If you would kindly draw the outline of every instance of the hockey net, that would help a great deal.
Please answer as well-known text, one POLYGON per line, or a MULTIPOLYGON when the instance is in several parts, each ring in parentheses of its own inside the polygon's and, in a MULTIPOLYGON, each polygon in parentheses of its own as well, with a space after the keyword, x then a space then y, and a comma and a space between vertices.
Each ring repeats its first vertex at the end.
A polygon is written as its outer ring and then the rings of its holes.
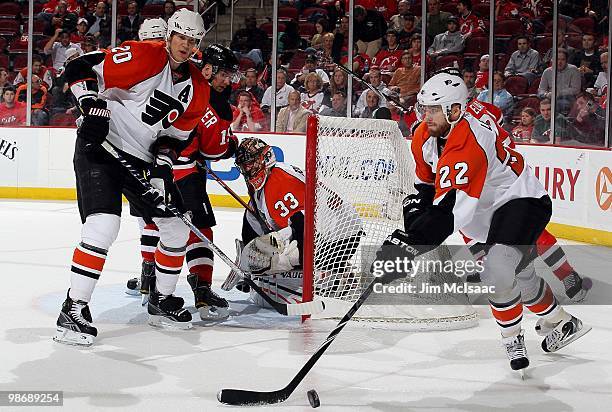
MULTIPOLYGON (((395 229, 403 227, 402 200, 414 190, 414 162, 407 142, 401 134, 396 122, 388 120, 311 116, 308 122, 306 157, 306 216, 304 242, 304 301, 312 300, 315 295, 326 303, 326 310, 312 318, 341 318, 374 278, 369 269, 375 258, 375 252, 395 229)), ((411 293, 377 294, 373 293, 352 319, 359 320, 402 323, 402 328, 415 329, 458 329, 477 325, 478 318, 465 295, 426 294, 411 293)), ((457 277, 434 269, 403 280, 420 284, 437 285, 457 281, 457 277)), ((451 259, 448 248, 442 245, 419 259, 451 259)))

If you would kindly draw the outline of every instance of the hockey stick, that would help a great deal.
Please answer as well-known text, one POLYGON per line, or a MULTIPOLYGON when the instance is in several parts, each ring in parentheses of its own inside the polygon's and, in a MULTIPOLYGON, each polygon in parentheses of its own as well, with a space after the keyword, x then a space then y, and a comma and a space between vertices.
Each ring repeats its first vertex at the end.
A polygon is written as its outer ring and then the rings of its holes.
POLYGON ((405 113, 407 114, 413 111, 415 109, 412 107, 406 107, 396 96, 390 95, 383 93, 357 75, 356 73, 351 70, 340 64, 336 64, 336 66, 347 74, 351 76, 356 80, 374 92, 380 97, 392 102, 405 113))
MULTIPOLYGON (((289 383, 289 384, 280 390, 264 392, 235 389, 223 389, 218 392, 217 397, 218 401, 225 404, 239 406, 258 405, 273 404, 285 401, 293 392, 346 325, 353 316, 366 300, 372 292, 376 283, 381 282, 382 278, 378 278, 371 282, 354 304, 330 333, 325 340, 289 383)), ((383 283, 389 282, 395 279, 385 279, 383 283)))
POLYGON ((267 228, 271 232, 275 231, 274 230, 263 216, 261 216, 261 212, 255 210, 252 206, 247 203, 236 193, 221 179, 218 176, 213 170, 206 166, 206 164, 202 164, 201 167, 217 181, 227 192, 247 210, 255 216, 259 222, 267 228))
MULTIPOLYGON (((170 213, 184 222, 194 234, 203 241, 208 242, 210 248, 234 271, 244 278, 245 282, 257 292, 268 303, 279 313, 285 315, 303 315, 321 312, 324 308, 323 302, 319 301, 291 304, 283 304, 273 300, 256 284, 250 278, 247 274, 243 271, 220 249, 212 242, 192 223, 188 217, 183 214, 172 204, 166 204, 165 207, 170 213)), ((147 190, 155 190, 151 184, 117 151, 115 147, 105 140, 101 145, 108 153, 121 163, 132 176, 147 190)))

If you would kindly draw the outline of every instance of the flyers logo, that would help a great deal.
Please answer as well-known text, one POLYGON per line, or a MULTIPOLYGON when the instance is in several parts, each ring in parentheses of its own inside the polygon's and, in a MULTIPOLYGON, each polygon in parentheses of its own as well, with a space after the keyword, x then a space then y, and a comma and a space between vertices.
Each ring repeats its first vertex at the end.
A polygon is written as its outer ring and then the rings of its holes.
POLYGON ((612 210, 612 171, 607 167, 603 167, 600 171, 597 177, 596 182, 596 196, 597 202, 600 208, 605 211, 612 210))
POLYGON ((155 90, 141 116, 143 122, 151 126, 157 124, 160 120, 164 129, 169 128, 173 122, 177 120, 178 118, 184 111, 183 105, 171 96, 158 90, 155 90))

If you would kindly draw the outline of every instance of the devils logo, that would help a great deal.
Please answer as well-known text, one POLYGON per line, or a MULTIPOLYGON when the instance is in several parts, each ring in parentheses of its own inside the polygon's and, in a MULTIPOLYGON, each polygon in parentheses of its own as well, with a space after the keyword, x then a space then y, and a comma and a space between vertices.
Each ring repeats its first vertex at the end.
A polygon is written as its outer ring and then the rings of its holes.
POLYGON ((145 112, 143 112, 141 117, 143 122, 149 125, 153 126, 161 120, 163 128, 167 129, 184 111, 183 105, 171 96, 158 90, 155 90, 148 103, 146 106, 145 112))

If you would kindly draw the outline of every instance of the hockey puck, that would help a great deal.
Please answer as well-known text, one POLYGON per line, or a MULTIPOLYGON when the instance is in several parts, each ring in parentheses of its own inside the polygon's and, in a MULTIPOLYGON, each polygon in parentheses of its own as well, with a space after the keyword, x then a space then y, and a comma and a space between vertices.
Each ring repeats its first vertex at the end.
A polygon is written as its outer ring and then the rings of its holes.
POLYGON ((307 392, 308 399, 310 404, 312 408, 316 408, 320 406, 320 401, 318 393, 313 389, 307 392))
POLYGON ((592 280, 590 278, 586 277, 584 277, 582 281, 582 288, 585 290, 589 290, 592 288, 593 284, 592 280))

